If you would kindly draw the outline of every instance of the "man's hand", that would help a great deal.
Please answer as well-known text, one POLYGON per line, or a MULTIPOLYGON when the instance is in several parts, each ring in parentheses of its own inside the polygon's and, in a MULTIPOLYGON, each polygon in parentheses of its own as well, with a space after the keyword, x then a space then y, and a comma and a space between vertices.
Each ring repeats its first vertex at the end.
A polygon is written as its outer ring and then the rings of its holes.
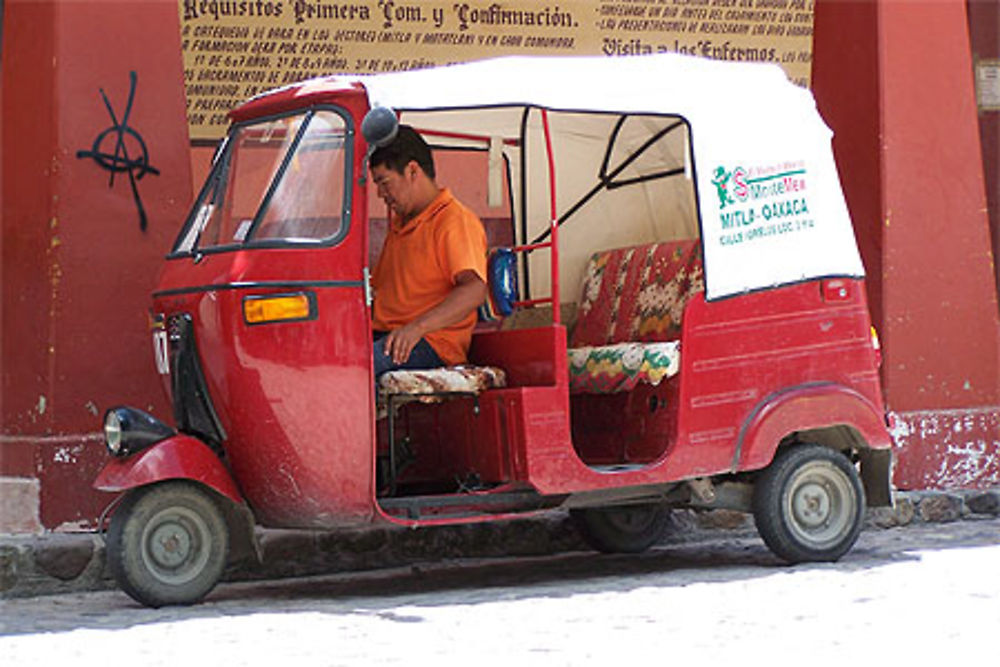
POLYGON ((404 364, 408 359, 413 349, 422 337, 423 333, 413 322, 391 332, 384 339, 384 350, 386 355, 390 357, 395 364, 404 364))

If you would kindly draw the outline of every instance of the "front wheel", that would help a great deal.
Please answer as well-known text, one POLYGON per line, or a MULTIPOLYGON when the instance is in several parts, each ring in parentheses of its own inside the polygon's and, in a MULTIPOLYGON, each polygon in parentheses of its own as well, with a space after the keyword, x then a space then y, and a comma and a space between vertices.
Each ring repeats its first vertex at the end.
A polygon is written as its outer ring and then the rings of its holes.
POLYGON ((200 600, 212 590, 221 576, 227 560, 229 535, 226 522, 217 500, 196 484, 184 481, 171 481, 129 491, 113 515, 108 532, 107 553, 109 569, 120 587, 135 600, 150 607, 191 604, 200 600))
POLYGON ((571 510, 571 516, 585 542, 594 549, 606 553, 638 553, 646 550, 658 541, 663 535, 668 524, 670 511, 669 507, 659 503, 650 503, 612 507, 571 510))
POLYGON ((865 505, 864 490, 855 466, 841 453, 819 445, 809 444, 796 446, 783 450, 760 476, 755 484, 753 500, 753 513, 758 532, 774 554, 790 563, 836 561, 853 546, 862 528, 865 505))

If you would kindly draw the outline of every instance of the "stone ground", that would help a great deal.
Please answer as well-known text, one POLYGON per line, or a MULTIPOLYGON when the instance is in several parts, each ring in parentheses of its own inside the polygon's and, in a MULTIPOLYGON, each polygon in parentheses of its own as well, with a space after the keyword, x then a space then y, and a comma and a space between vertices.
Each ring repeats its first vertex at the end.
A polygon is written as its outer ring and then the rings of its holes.
MULTIPOLYGON (((490 558, 512 556, 541 556, 586 549, 564 513, 550 513, 535 519, 415 530, 394 528, 334 533, 270 530, 259 531, 263 562, 245 560, 230 567, 223 579, 229 582, 265 580, 387 568, 457 558, 490 558)), ((106 569, 102 537, 92 533, 54 533, 41 536, 0 536, 0 598, 19 598, 109 589, 116 586, 106 569)), ((1000 490, 953 492, 898 492, 895 507, 869 511, 866 530, 879 530, 904 526, 952 522, 967 519, 986 519, 1000 516, 1000 490)), ((753 535, 755 530, 751 516, 741 513, 719 510, 707 512, 676 511, 672 518, 674 525, 664 541, 674 543, 701 540, 720 534, 753 535)))
MULTIPOLYGON (((606 554, 577 550, 545 555, 448 558, 374 570, 221 584, 198 606, 148 609, 116 589, 0 600, 0 664, 25 665, 70 662, 76 667, 163 666, 223 663, 229 667, 270 667, 278 663, 309 667, 376 667, 386 665, 586 667, 654 660, 696 664, 765 663, 774 667, 842 667, 846 664, 973 665, 996 653, 996 628, 1000 627, 1000 579, 993 575, 1000 560, 1000 518, 971 511, 962 521, 923 522, 917 506, 908 525, 884 529, 871 522, 852 550, 836 563, 785 565, 772 555, 753 530, 695 527, 641 554, 606 554)), ((723 525, 738 523, 736 516, 714 518, 723 525)))

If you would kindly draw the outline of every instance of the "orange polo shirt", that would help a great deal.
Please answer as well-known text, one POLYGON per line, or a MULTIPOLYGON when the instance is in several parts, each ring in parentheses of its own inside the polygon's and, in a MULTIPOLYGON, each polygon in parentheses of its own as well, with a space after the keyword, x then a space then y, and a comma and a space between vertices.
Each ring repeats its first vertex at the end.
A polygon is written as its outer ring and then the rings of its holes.
MULTIPOLYGON (((482 223, 474 213, 462 204, 445 187, 426 209, 404 225, 396 215, 392 216, 383 248, 373 272, 374 303, 373 308, 373 329, 381 331, 389 331, 401 327, 442 302, 456 285, 455 276, 465 270, 472 270, 486 283, 486 263, 487 241, 482 223)), ((443 329, 428 333, 424 337, 442 360, 449 365, 464 363, 478 315, 473 311, 460 321, 443 329)))

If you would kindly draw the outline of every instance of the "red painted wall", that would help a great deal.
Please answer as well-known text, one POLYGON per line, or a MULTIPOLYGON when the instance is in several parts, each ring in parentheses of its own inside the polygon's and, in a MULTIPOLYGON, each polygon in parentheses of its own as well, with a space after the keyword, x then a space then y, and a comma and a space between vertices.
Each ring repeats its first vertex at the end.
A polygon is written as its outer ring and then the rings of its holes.
POLYGON ((47 527, 91 522, 108 499, 87 488, 105 455, 98 434, 104 409, 123 399, 166 416, 166 405, 152 366, 146 311, 157 270, 192 196, 176 1, 84 2, 65 0, 9 0, 4 3, 3 80, 2 328, 2 430, 0 434, 0 477, 37 477, 41 482, 41 522, 47 527), (113 156, 119 134, 99 90, 103 89, 119 124, 125 121, 132 71, 138 76, 129 117, 123 143, 133 161, 144 155, 137 137, 143 139, 153 173, 134 165, 131 173, 148 218, 147 228, 142 231, 128 171, 113 174, 79 152, 93 150, 113 156), (94 139, 111 127, 97 147, 94 139))
POLYGON ((887 386, 900 410, 998 405, 998 324, 996 295, 977 122, 977 114, 964 0, 929 3, 882 3, 880 26, 882 51, 885 232, 885 278, 898 286, 887 313, 892 319, 886 336, 894 337, 887 364, 892 370, 887 386))
MULTIPOLYGON (((0 192, 0 493, 4 480, 40 480, 40 507, 34 520, 48 528, 91 525, 108 499, 88 488, 105 455, 98 435, 103 409, 123 400, 170 419, 152 364, 146 313, 157 270, 192 197, 192 163, 186 127, 176 1, 7 0, 3 5, 0 192), (112 155, 117 137, 100 89, 120 122, 125 115, 132 71, 138 75, 128 126, 143 137, 154 172, 135 181, 149 220, 142 231, 127 171, 112 175, 79 151, 91 150, 98 135, 111 128, 98 150, 112 155)), ((996 296, 997 112, 977 115, 972 86, 972 56, 996 57, 998 0, 948 0, 922 2, 818 0, 816 7, 814 89, 822 112, 836 132, 835 149, 866 266, 873 316, 884 341, 884 377, 888 405, 899 418, 897 484, 905 489, 1000 484, 1000 335, 996 296), (986 219, 987 195, 994 218, 986 219)), ((132 158, 141 153, 134 134, 124 137, 132 158)), ((203 170, 209 151, 203 151, 194 171, 203 170)))
POLYGON ((942 0, 935 2, 847 2, 820 0, 816 6, 813 86, 821 111, 835 131, 834 147, 867 269, 874 314, 884 345, 883 383, 888 407, 898 417, 896 485, 905 488, 993 486, 1000 481, 1000 331, 992 240, 988 221, 965 0, 942 0))

